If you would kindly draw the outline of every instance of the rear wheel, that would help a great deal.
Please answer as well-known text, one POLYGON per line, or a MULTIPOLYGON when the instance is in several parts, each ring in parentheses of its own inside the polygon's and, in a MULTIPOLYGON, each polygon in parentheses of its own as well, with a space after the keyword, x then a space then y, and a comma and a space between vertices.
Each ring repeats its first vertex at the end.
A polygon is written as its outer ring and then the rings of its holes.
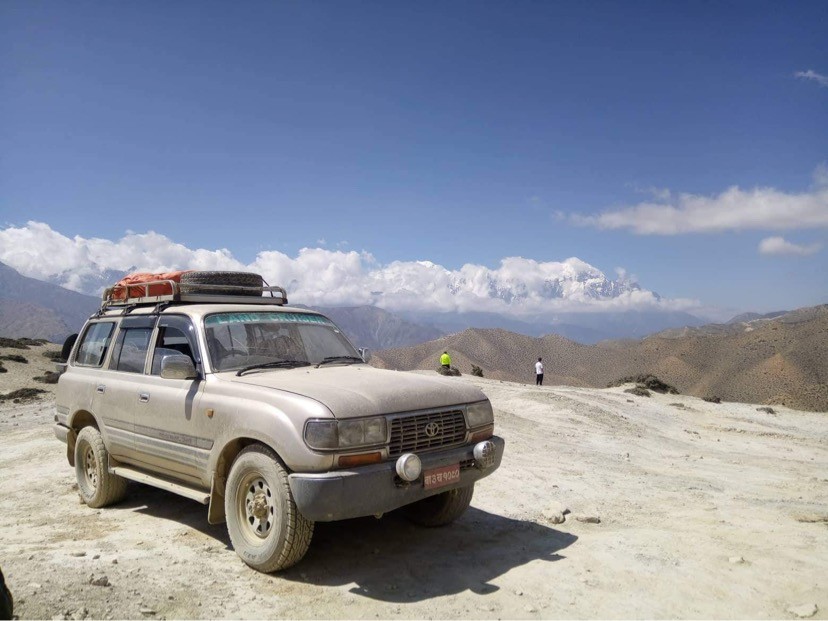
POLYGON ((421 500, 403 508, 404 513, 408 519, 417 524, 429 527, 437 527, 450 524, 461 516, 469 506, 474 492, 474 483, 467 486, 447 491, 421 500))
POLYGON ((313 534, 314 523, 300 514, 291 493, 286 471, 272 450, 262 445, 254 445, 246 448, 238 455, 231 468, 226 487, 225 504, 228 532, 235 550, 245 563, 259 571, 267 573, 288 568, 301 560, 307 551, 313 534))
POLYGON ((127 480, 108 472, 108 452, 105 447, 101 434, 95 427, 87 426, 82 429, 76 439, 74 457, 78 491, 82 501, 90 507, 99 508, 118 502, 125 496, 127 487, 127 480))

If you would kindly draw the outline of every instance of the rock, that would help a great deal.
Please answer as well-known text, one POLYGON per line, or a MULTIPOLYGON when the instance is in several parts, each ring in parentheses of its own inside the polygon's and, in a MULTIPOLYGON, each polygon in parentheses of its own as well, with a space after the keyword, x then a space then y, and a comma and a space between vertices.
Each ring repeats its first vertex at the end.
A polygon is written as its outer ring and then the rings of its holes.
POLYGON ((156 612, 154 609, 147 607, 140 609, 140 613, 145 616, 152 616, 156 614, 156 612))
POLYGON ((634 386, 636 387, 623 390, 625 393, 629 393, 635 395, 635 396, 650 397, 651 395, 650 391, 645 387, 641 385, 634 386))
POLYGON ((546 520, 552 524, 560 524, 565 522, 565 516, 561 512, 557 512, 545 511, 543 515, 546 520))
POLYGON ((743 564, 745 563, 745 559, 743 557, 739 556, 733 556, 728 559, 731 564, 743 564))
POLYGON ((786 611, 794 615, 798 618, 809 618, 813 616, 818 612, 818 608, 816 604, 801 604, 803 605, 793 606, 788 608, 786 611))
POLYGON ((537 609, 534 607, 530 605, 526 605, 525 607, 524 605, 524 610, 529 613, 532 613, 537 612, 537 609))
POLYGON ((569 509, 561 505, 552 505, 542 512, 542 516, 549 522, 553 524, 561 524, 565 522, 565 516, 570 513, 569 509))
POLYGON ((111 585, 107 576, 103 575, 95 579, 95 576, 90 577, 90 584, 94 586, 98 586, 107 587, 111 585))
POLYGON ((601 519, 596 516, 576 516, 576 520, 583 523, 596 524, 601 523, 601 519))
POLYGON ((113 564, 118 564, 118 560, 117 558, 113 558, 112 563, 113 564))
POLYGON ((93 556, 93 560, 98 560, 100 558, 100 554, 96 554, 93 556))
POLYGON ((70 556, 77 557, 84 557, 86 556, 86 552, 84 551, 78 551, 76 552, 72 552, 71 551, 70 556))
POLYGON ((518 589, 513 593, 518 596, 523 596, 523 591, 519 589, 518 589))

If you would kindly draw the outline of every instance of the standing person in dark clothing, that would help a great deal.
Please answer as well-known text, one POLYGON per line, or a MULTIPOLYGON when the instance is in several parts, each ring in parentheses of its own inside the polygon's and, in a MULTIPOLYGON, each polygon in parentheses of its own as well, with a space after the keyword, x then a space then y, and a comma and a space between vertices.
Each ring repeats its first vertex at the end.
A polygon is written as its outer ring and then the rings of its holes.
POLYGON ((543 385, 544 369, 542 362, 542 358, 540 356, 535 364, 536 380, 536 385, 541 386, 543 385))

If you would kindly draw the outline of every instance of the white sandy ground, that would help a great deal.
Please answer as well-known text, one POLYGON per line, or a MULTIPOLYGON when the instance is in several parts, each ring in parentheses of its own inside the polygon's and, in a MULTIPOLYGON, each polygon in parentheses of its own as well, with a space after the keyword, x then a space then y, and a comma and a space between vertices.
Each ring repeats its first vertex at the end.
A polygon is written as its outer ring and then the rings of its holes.
POLYGON ((828 619, 828 415, 776 408, 776 415, 756 411, 758 406, 732 403, 717 405, 686 396, 631 397, 620 389, 539 388, 466 376, 456 380, 477 384, 489 395, 496 409, 497 432, 507 440, 502 469, 478 484, 471 509, 454 525, 440 529, 418 529, 396 515, 317 525, 310 552, 297 567, 277 575, 261 575, 243 565, 231 548, 224 526, 208 526, 205 507, 174 495, 135 484, 126 502, 100 511, 80 505, 62 445, 52 436, 52 397, 35 405, 0 405, 0 564, 14 593, 20 618, 492 618, 794 618, 799 615, 828 619), (544 517, 559 507, 571 510, 563 524, 552 524, 544 517), (599 524, 579 522, 576 517, 600 517, 599 524), (105 575, 110 587, 89 584, 105 575))

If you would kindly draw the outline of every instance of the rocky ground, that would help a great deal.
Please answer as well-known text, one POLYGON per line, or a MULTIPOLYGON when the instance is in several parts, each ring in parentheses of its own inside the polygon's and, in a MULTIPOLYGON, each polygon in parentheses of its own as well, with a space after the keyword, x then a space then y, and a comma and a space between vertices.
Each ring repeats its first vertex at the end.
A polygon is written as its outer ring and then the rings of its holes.
POLYGON ((747 404, 715 404, 680 395, 631 396, 620 387, 606 390, 531 386, 464 376, 455 381, 472 382, 488 393, 496 409, 497 431, 508 443, 501 470, 478 484, 471 509, 451 527, 433 530, 416 528, 395 515, 318 525, 308 555, 298 566, 281 574, 263 575, 248 569, 234 554, 224 527, 208 525, 204 506, 152 488, 134 485, 124 503, 98 511, 80 504, 63 446, 52 436, 53 398, 49 393, 30 403, 0 402, 0 563, 15 597, 19 618, 566 618, 828 618, 828 416, 775 407, 772 413, 747 404))

